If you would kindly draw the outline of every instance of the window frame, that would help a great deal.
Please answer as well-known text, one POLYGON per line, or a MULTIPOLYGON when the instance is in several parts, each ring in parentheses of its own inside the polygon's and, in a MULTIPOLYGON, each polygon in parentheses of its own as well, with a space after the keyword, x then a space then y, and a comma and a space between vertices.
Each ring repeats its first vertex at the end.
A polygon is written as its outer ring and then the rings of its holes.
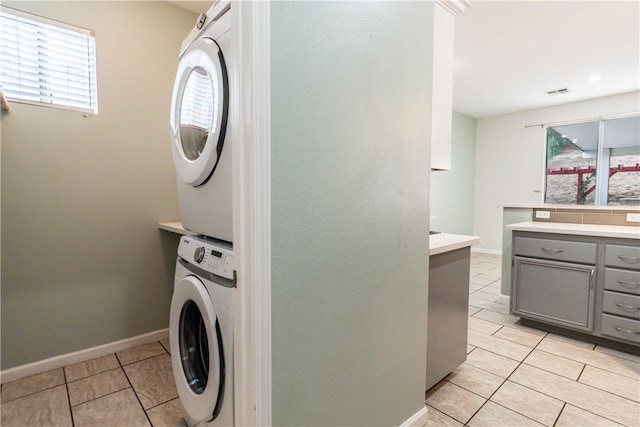
MULTIPOLYGON (((2 82, 5 96, 10 102, 81 112, 86 116, 98 114, 97 51, 96 47, 95 32, 92 30, 52 19, 6 6, 0 6, 0 11, 4 14, 36 22, 45 26, 52 26, 62 30, 72 31, 87 37, 88 41, 88 46, 86 50, 82 50, 82 52, 91 55, 87 62, 88 67, 87 76, 89 82, 86 87, 86 97, 89 107, 83 107, 66 103, 60 103, 41 101, 25 98, 11 94, 8 83, 2 82)), ((43 94, 40 99, 44 98, 43 94)))
MULTIPOLYGON (((593 117, 570 121, 543 124, 544 134, 544 151, 542 204, 555 204, 547 202, 547 180, 548 160, 547 156, 548 146, 548 129, 564 126, 575 125, 593 122, 598 122, 598 143, 596 153, 595 195, 593 204, 581 204, 576 202, 570 205, 581 206, 592 206, 596 207, 607 206, 620 206, 609 204, 609 196, 607 192, 606 197, 607 204, 601 204, 602 194, 602 185, 599 185, 602 179, 609 180, 609 170, 610 166, 608 164, 603 170, 604 130, 604 124, 608 121, 632 117, 640 117, 640 111, 635 111, 613 115, 593 117), (600 172, 606 169, 606 173, 600 172)), ((631 206, 640 206, 638 205, 628 205, 631 206)), ((609 186, 607 185, 607 191, 609 186)))

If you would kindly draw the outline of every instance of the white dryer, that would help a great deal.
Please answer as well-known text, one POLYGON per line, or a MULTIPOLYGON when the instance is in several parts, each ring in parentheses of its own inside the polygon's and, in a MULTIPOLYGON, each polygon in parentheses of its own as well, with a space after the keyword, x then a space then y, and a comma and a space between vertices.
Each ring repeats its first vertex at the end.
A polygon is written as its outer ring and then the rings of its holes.
POLYGON ((183 236, 179 244, 173 295, 170 314, 170 341, 172 368, 185 420, 189 426, 234 426, 233 309, 235 290, 233 256, 230 243, 203 237, 183 236))
POLYGON ((183 43, 173 92, 170 122, 172 134, 172 151, 177 177, 177 185, 182 224, 189 231, 229 242, 233 241, 231 150, 232 140, 229 127, 231 31, 230 5, 228 1, 218 1, 205 13, 201 14, 194 29, 183 43))

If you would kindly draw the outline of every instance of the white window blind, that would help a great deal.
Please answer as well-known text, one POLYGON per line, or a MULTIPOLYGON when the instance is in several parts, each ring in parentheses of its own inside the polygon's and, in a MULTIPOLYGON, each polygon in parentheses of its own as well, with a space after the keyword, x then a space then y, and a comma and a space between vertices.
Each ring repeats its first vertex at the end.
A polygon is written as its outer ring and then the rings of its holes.
POLYGON ((180 120, 180 125, 189 125, 197 127, 205 131, 210 131, 214 117, 214 109, 217 104, 211 82, 206 70, 201 67, 195 67, 189 77, 184 89, 182 101, 180 120))
POLYGON ((92 31, 51 20, 2 6, 0 13, 1 42, 0 59, 0 82, 6 97, 13 101, 31 103, 92 113, 97 113, 96 65, 95 56, 95 39, 92 31))

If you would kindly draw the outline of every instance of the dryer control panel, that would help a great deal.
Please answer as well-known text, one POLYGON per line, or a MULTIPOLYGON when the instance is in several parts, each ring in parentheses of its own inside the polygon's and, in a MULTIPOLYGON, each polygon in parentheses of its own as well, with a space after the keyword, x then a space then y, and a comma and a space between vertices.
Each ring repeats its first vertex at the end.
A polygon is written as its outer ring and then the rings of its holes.
POLYGON ((232 280, 234 277, 233 253, 231 244, 211 239, 191 236, 183 236, 178 247, 178 256, 187 262, 213 274, 232 280))

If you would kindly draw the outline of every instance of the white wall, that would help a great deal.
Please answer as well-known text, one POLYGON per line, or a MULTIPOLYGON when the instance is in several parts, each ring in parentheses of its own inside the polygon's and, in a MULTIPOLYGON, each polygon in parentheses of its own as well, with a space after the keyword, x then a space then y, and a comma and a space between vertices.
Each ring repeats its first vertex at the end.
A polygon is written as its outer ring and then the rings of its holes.
POLYGON ((477 120, 474 221, 474 234, 484 237, 478 248, 501 251, 502 233, 502 208, 497 205, 503 203, 542 203, 543 192, 546 130, 540 126, 527 128, 525 126, 543 123, 559 122, 638 111, 640 104, 640 91, 625 94, 515 113, 479 119, 477 120))
POLYGON ((2 370, 24 364, 168 327, 169 307, 172 292, 177 238, 157 229, 157 221, 179 218, 175 177, 170 148, 169 111, 180 43, 193 25, 195 14, 165 2, 57 2, 3 2, 4 5, 94 30, 96 38, 99 114, 87 119, 77 112, 16 103, 12 104, 12 112, 2 118, 2 241, 2 370))

